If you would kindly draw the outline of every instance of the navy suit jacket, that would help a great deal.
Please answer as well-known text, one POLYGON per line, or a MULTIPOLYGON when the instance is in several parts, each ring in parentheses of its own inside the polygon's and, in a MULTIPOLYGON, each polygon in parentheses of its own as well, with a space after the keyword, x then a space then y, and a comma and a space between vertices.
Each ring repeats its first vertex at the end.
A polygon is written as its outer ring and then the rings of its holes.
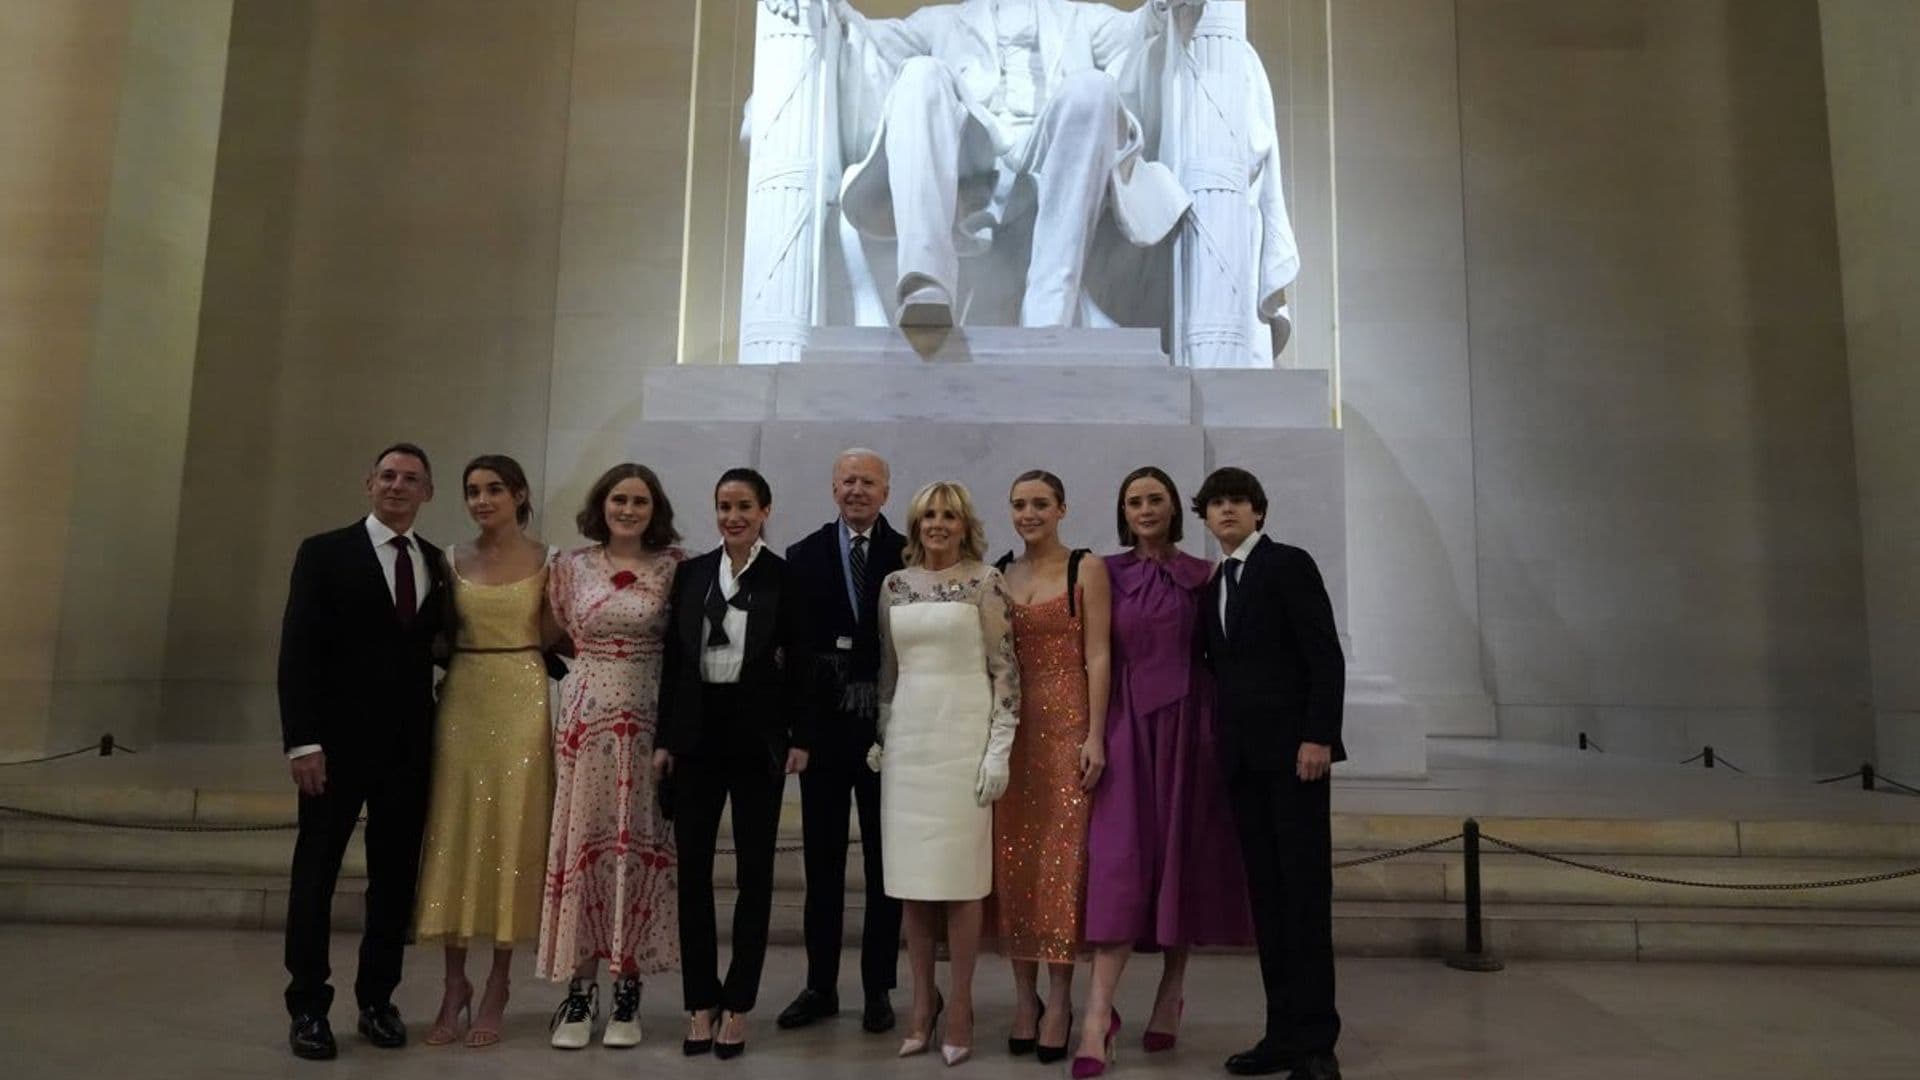
POLYGON ((1230 623, 1223 632, 1218 609, 1225 575, 1217 571, 1207 586, 1201 616, 1200 645, 1216 679, 1218 740, 1227 771, 1293 772, 1301 742, 1328 744, 1335 762, 1346 758, 1341 736, 1345 683, 1345 664, 1327 591, 1313 558, 1305 551, 1262 536, 1243 565, 1230 623))
POLYGON ((877 625, 880 588, 887 575, 902 568, 905 538, 881 516, 870 532, 867 566, 858 615, 849 605, 847 575, 841 562, 837 518, 791 546, 786 553, 803 616, 802 643, 816 666, 816 711, 821 747, 864 754, 875 738, 875 716, 841 709, 847 683, 876 683, 881 659, 877 625), (851 640, 851 650, 838 647, 841 639, 851 640))
POLYGON ((428 592, 411 622, 402 623, 363 518, 346 527, 307 538, 299 548, 292 571, 279 648, 278 690, 284 749, 318 743, 333 760, 359 752, 379 755, 399 746, 419 750, 431 747, 435 649, 446 623, 448 584, 441 549, 419 540, 429 577, 428 592))

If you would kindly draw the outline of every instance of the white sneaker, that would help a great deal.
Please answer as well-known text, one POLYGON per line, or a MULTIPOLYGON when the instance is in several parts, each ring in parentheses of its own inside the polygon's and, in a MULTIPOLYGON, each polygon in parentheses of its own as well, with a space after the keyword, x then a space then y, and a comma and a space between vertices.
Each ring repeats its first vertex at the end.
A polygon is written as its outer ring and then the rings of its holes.
POLYGON ((927 328, 932 329, 949 328, 954 325, 951 295, 939 285, 928 283, 912 290, 902 298, 899 314, 899 326, 907 328, 927 328))
POLYGON ((567 996, 556 1011, 551 1022, 551 1044, 555 1049, 576 1050, 584 1048, 590 1043, 593 1023, 597 1016, 597 983, 576 978, 570 982, 567 996))
POLYGON ((613 1009, 602 1037, 602 1046, 609 1048, 629 1048, 641 1044, 643 1036, 639 1015, 641 984, 638 978, 630 975, 613 982, 613 1009))

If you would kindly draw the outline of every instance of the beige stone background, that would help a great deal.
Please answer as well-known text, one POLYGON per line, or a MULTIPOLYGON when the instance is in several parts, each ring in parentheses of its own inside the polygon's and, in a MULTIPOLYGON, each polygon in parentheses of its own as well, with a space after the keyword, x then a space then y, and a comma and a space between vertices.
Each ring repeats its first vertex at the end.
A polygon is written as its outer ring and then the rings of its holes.
MULTIPOLYGON (((1265 45, 1279 14, 1320 15, 1327 65, 1292 109, 1300 149, 1302 116, 1327 118, 1326 197, 1295 189, 1296 211, 1332 206, 1320 243, 1349 441, 1351 627, 1359 659, 1413 695, 1437 732, 1570 742, 1585 729, 1615 752, 1679 758, 1705 741, 1752 771, 1844 770, 1873 755, 1892 775, 1919 775, 1920 447, 1905 416, 1920 402, 1908 301, 1920 280, 1914 105, 1920 17, 1906 0, 1255 0, 1254 24, 1265 45)), ((683 258, 731 250, 704 218, 687 234, 688 190, 710 183, 697 135, 738 120, 726 93, 694 95, 736 60, 701 28, 740 0, 0 0, 0 486, 12 516, 0 536, 0 753, 64 748, 109 729, 130 742, 274 740, 271 674, 286 572, 299 537, 355 518, 368 456, 396 437, 426 443, 444 484, 422 530, 443 541, 465 535, 456 471, 475 452, 512 452, 536 478, 546 536, 570 544, 573 505, 598 469, 619 459, 638 410, 636 365, 673 362, 679 347, 683 258)), ((679 493, 693 543, 710 543, 699 492, 679 493)))

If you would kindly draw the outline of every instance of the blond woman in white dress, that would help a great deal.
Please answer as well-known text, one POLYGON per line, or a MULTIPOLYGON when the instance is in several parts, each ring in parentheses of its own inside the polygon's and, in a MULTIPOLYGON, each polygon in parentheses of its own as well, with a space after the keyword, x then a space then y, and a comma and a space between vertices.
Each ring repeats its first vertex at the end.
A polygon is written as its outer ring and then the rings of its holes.
POLYGON ((901 900, 913 982, 911 1026, 900 1056, 925 1053, 939 1036, 940 1017, 949 1017, 940 1052, 949 1066, 970 1058, 973 1026, 972 980, 982 928, 983 900, 992 890, 992 803, 1007 789, 1009 756, 1019 713, 1018 672, 1005 589, 998 572, 984 563, 984 532, 964 485, 940 481, 917 492, 910 506, 903 568, 884 579, 878 621, 881 645, 879 745, 870 760, 880 770, 883 867, 887 894, 901 900), (935 932, 943 906, 950 957, 952 1001, 942 998, 935 981, 935 932))

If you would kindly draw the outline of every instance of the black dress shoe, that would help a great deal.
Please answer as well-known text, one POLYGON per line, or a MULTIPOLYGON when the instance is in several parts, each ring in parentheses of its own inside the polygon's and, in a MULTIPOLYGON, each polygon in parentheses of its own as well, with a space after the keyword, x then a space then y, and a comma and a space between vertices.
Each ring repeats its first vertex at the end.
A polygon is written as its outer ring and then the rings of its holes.
POLYGON ((292 1017, 289 1035, 289 1046, 296 1057, 308 1060, 331 1060, 337 1056, 337 1044, 326 1017, 309 1014, 292 1017))
POLYGON ((1289 1080, 1340 1080, 1341 1074, 1336 1057, 1331 1053, 1309 1055, 1296 1062, 1292 1071, 1289 1075, 1289 1080))
POLYGON ((358 1024, 358 1033, 375 1046, 384 1049, 396 1049, 404 1047, 407 1041, 406 1028, 396 1007, 390 1003, 361 1008, 358 1024))
POLYGON ((1232 1055, 1224 1066, 1230 1074, 1241 1076, 1255 1076, 1270 1075, 1294 1069, 1297 1063, 1292 1056, 1263 1042, 1248 1050, 1232 1055))
POLYGON ((809 988, 802 990, 792 1003, 779 1014, 775 1023, 780 1029, 789 1030, 806 1027, 820 1020, 831 1018, 839 1013, 839 1004, 836 996, 809 988))
POLYGON ((882 992, 867 997, 862 1016, 862 1029, 871 1034, 880 1034, 893 1030, 896 1024, 896 1016, 888 992, 882 992))

